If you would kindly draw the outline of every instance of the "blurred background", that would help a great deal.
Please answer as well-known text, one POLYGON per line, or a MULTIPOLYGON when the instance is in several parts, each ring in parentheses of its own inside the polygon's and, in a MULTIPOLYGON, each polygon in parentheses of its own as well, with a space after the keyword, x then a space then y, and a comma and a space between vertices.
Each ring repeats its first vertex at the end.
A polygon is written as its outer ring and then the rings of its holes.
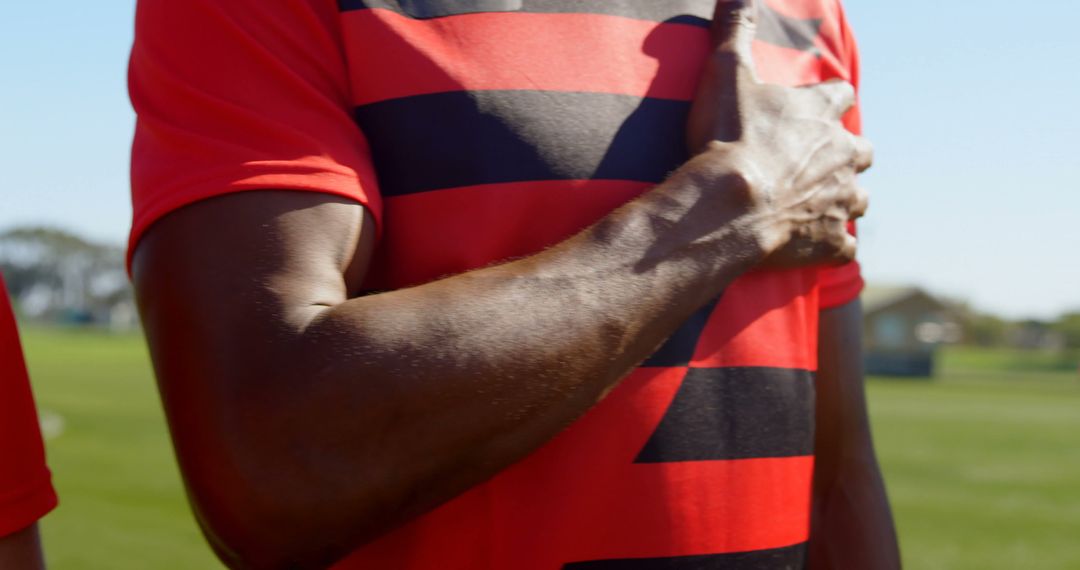
MULTIPOLYGON (((878 448, 896 514, 906 566, 917 569, 1080 569, 1080 258, 1080 161, 1075 157, 1080 131, 1079 33, 1080 5, 1062 0, 1022 4, 993 0, 913 7, 912 3, 848 0, 845 5, 861 46, 863 111, 868 135, 877 145, 877 165, 863 180, 874 196, 870 214, 861 225, 861 259, 869 286, 864 295, 870 402, 878 448)), ((58 1, 9 3, 0 18, 0 170, 5 178, 0 201, 0 266, 16 305, 61 506, 43 522, 47 556, 57 569, 214 568, 216 563, 194 526, 179 482, 122 261, 128 223, 127 156, 134 119, 125 94, 125 69, 135 3, 58 1)))

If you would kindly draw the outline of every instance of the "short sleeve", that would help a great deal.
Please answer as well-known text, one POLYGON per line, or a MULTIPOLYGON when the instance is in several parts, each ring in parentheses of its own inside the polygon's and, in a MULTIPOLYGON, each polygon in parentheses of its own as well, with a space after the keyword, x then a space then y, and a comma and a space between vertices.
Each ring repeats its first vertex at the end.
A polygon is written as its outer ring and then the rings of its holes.
POLYGON ((0 537, 9 535, 33 524, 56 506, 57 498, 51 483, 51 476, 47 467, 38 421, 14 318, 3 283, 0 277, 0 537))
MULTIPOLYGON (((859 263, 854 261, 845 265, 822 268, 819 273, 820 297, 820 305, 822 309, 838 307, 855 300, 862 291, 864 284, 859 263)), ((858 91, 860 76, 858 52, 852 32, 838 0, 837 5, 840 34, 841 36, 839 44, 841 62, 850 81, 858 91)), ((862 134, 862 120, 860 106, 857 104, 844 118, 844 124, 852 133, 862 134)), ((849 223, 849 232, 856 234, 855 223, 849 223)))
POLYGON ((370 210, 378 225, 381 215, 379 195, 367 142, 351 117, 348 73, 342 52, 337 7, 333 0, 278 0, 271 2, 251 0, 140 0, 136 10, 135 37, 129 64, 129 92, 137 117, 131 164, 133 221, 129 244, 129 257, 143 232, 165 214, 193 202, 228 193, 272 189, 322 192, 352 198, 370 210))

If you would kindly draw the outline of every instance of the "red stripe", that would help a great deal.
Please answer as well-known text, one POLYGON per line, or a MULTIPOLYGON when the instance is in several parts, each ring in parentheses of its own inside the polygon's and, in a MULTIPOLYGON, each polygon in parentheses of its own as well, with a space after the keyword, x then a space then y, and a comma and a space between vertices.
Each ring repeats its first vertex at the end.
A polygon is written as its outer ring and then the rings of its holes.
MULTIPOLYGON (((387 10, 370 9, 342 13, 345 49, 351 65, 351 91, 355 106, 406 96, 464 90, 533 90, 601 92, 679 100, 691 100, 708 47, 708 30, 696 26, 668 24, 597 14, 479 13, 443 19, 417 20, 387 10)), ((759 42, 754 43, 754 56, 761 77, 767 82, 788 85, 812 84, 827 79, 849 75, 837 57, 828 25, 819 39, 820 55, 759 42)), ((810 15, 795 13, 795 17, 821 17, 815 13, 810 15)))
POLYGON ((683 368, 639 370, 580 421, 530 457, 437 510, 357 552, 338 568, 459 569, 485 568, 554 569, 567 562, 619 558, 669 557, 749 551, 782 547, 803 542, 808 538, 812 457, 648 464, 633 464, 634 459, 663 416, 683 379, 683 368))
POLYGON ((790 18, 803 19, 826 19, 830 16, 825 2, 819 1, 795 0, 768 0, 769 7, 782 14, 790 18))
POLYGON ((398 288, 485 266, 498 261, 532 254, 566 239, 647 190, 651 184, 638 182, 601 180, 572 180, 494 184, 428 192, 387 198, 383 210, 383 235, 367 286, 372 289, 398 288))
MULTIPOLYGON (((529 255, 563 241, 650 188, 648 183, 600 180, 544 181, 474 186, 387 198, 384 207, 384 231, 366 288, 391 289, 413 285, 509 259, 529 255)), ((702 367, 762 366, 816 370, 816 346, 809 340, 817 338, 817 268, 785 274, 782 278, 761 271, 744 275, 728 288, 703 332, 692 365, 702 367)))
POLYGON ((762 81, 773 84, 795 86, 815 84, 834 79, 852 80, 851 74, 844 62, 837 55, 835 42, 827 21, 823 26, 821 35, 815 40, 819 52, 814 53, 761 42, 754 42, 752 50, 755 64, 762 81))
POLYGON ((756 272, 744 275, 728 288, 701 335, 698 347, 691 365, 699 367, 773 367, 815 370, 817 364, 815 339, 817 338, 817 268, 787 272, 781 277, 769 272, 756 272))
POLYGON ((651 22, 607 15, 587 14, 479 13, 441 19, 415 20, 384 9, 370 9, 342 13, 346 53, 351 66, 353 103, 357 105, 413 95, 464 90, 510 90, 517 89, 598 92, 681 100, 691 99, 708 46, 708 30, 694 26, 651 22))
POLYGON ((760 42, 754 42, 752 51, 755 63, 762 81, 773 84, 795 86, 819 83, 822 79, 822 58, 814 53, 760 42))

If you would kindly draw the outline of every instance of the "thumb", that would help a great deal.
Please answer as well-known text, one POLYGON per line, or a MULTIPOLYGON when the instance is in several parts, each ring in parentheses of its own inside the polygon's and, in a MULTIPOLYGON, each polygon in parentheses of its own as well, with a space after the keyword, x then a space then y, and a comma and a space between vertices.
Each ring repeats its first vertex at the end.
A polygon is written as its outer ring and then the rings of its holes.
POLYGON ((711 28, 711 35, 714 48, 717 52, 731 54, 737 62, 751 70, 755 70, 751 50, 757 27, 758 0, 717 0, 711 28))
POLYGON ((740 139, 743 135, 745 112, 741 85, 757 82, 757 74, 752 60, 751 49, 756 31, 757 0, 717 0, 711 30, 713 52, 709 63, 704 66, 697 93, 688 118, 686 143, 688 150, 695 154, 704 150, 709 141, 733 142, 740 139))

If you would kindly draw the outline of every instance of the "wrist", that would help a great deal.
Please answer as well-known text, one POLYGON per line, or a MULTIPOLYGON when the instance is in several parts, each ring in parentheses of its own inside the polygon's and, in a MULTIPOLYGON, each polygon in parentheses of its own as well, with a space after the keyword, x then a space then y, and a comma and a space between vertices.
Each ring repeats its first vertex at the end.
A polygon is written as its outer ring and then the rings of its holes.
POLYGON ((682 171, 685 175, 684 182, 694 187, 704 210, 709 211, 718 230, 730 236, 732 242, 742 244, 748 256, 759 262, 783 247, 790 238, 790 223, 771 206, 769 199, 772 193, 754 160, 739 142, 731 143, 712 141, 706 146, 704 151, 685 165, 682 171))

